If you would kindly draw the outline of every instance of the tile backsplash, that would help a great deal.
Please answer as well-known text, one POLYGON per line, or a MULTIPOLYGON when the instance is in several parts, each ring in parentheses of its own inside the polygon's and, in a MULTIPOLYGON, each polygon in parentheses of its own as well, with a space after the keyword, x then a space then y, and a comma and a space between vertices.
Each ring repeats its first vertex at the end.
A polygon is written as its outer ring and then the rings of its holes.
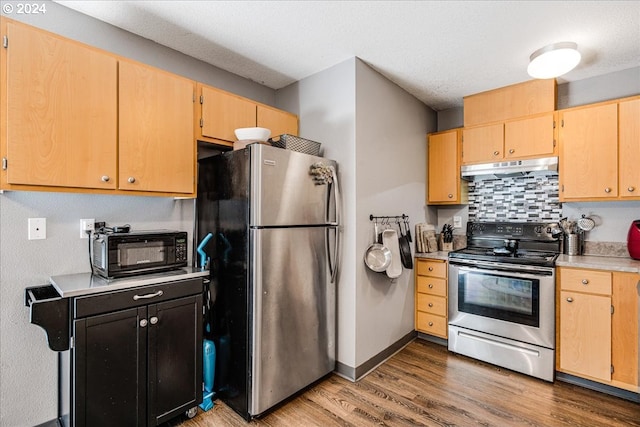
POLYGON ((531 174, 522 176, 478 180, 469 182, 469 221, 509 221, 530 222, 544 221, 555 222, 562 218, 562 209, 559 198, 558 174, 531 174))

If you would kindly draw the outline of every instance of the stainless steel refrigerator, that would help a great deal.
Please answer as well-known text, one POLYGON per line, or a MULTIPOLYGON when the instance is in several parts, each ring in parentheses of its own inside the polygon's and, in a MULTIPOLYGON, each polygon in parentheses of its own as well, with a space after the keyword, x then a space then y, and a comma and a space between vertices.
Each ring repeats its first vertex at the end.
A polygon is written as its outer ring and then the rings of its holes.
POLYGON ((205 318, 205 331, 216 345, 215 391, 221 399, 247 420, 262 414, 335 369, 335 280, 338 268, 340 194, 338 186, 335 161, 263 144, 251 144, 246 148, 199 160, 197 207, 197 243, 210 233, 214 236, 204 249, 210 259, 212 285, 210 315, 205 318))

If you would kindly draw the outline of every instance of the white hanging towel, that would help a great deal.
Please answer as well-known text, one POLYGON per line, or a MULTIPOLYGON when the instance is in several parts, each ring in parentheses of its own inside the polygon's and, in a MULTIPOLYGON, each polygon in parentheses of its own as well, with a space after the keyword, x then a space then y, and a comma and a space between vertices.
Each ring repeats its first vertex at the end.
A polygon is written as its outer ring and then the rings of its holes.
POLYGON ((394 279, 398 277, 402 274, 403 269, 401 261, 399 242, 397 232, 393 229, 385 229, 382 233, 382 237, 383 245, 389 249, 391 253, 391 262, 389 266, 386 271, 387 277, 394 279))

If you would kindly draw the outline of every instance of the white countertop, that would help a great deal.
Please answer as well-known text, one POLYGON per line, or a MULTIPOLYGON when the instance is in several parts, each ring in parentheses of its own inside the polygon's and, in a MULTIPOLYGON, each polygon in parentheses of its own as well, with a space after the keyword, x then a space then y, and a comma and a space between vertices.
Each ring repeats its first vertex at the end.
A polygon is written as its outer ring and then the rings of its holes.
POLYGON ((623 272, 640 273, 640 260, 635 260, 629 257, 611 257, 586 255, 576 256, 572 256, 561 254, 556 261, 556 266, 565 267, 587 268, 592 269, 598 269, 623 272))
POLYGON ((209 275, 209 271, 191 267, 186 267, 179 269, 165 272, 141 275, 125 278, 107 280, 97 275, 93 275, 90 273, 83 273, 55 276, 50 277, 50 282, 63 298, 78 296, 137 287, 199 277, 205 277, 209 275))

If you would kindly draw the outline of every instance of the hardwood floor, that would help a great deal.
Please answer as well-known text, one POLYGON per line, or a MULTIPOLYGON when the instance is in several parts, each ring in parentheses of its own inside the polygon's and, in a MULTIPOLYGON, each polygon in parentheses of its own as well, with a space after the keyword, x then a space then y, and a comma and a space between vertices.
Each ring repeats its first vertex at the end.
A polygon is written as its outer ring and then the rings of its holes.
POLYGON ((417 339, 357 383, 333 375, 260 419, 247 423, 220 400, 211 411, 201 412, 191 420, 183 418, 171 423, 167 427, 252 426, 497 426, 640 426, 640 404, 558 381, 553 384, 448 352, 446 347, 417 339))

